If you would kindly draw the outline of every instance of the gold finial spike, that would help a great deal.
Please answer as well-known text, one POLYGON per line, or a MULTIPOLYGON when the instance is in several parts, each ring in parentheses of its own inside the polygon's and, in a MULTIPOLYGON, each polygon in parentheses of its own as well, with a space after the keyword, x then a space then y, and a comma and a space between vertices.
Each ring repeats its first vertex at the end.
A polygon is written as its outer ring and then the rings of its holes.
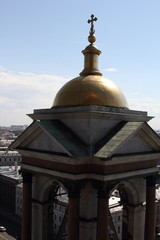
POLYGON ((96 41, 96 37, 94 36, 95 30, 94 31, 94 26, 93 22, 98 20, 96 19, 98 18, 94 17, 93 13, 91 16, 91 19, 88 20, 89 25, 91 22, 91 26, 89 34, 90 32, 90 34, 88 38, 88 40, 90 43, 94 43, 96 41))

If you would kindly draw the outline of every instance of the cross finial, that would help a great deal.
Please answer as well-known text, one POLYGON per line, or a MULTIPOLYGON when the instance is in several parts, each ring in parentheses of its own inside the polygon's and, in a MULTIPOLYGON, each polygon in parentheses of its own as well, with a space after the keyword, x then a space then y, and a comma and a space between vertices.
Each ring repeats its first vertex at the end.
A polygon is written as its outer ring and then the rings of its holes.
POLYGON ((96 19, 98 18, 94 17, 93 13, 91 16, 91 19, 88 20, 88 23, 91 23, 90 34, 90 36, 93 36, 94 32, 95 34, 94 26, 93 22, 98 20, 96 19))

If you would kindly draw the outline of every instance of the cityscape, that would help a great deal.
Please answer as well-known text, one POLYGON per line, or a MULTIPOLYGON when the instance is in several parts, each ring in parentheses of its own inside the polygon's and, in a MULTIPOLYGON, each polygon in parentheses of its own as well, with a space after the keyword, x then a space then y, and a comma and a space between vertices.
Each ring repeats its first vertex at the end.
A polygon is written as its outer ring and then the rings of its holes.
POLYGON ((9 127, 1 126, 0 127, 0 179, 1 177, 0 186, 1 195, 0 200, 0 219, 1 229, 0 227, 1 234, 0 232, 1 239, 19 239, 20 234, 21 230, 21 225, 22 203, 22 197, 23 181, 22 177, 20 164, 21 162, 21 158, 20 154, 16 151, 9 149, 10 144, 28 127, 25 125, 14 125, 9 127))

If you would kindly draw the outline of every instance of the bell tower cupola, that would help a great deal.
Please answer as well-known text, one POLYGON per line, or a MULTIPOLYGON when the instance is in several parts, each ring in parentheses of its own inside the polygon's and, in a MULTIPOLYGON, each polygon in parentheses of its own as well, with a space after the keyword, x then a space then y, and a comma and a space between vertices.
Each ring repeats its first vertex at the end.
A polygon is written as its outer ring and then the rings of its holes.
POLYGON ((75 106, 84 106, 89 105, 106 106, 128 108, 128 106, 124 95, 117 85, 110 80, 102 76, 102 74, 98 68, 98 58, 101 53, 101 51, 94 45, 96 38, 94 34, 95 32, 94 26, 94 22, 98 19, 92 14, 90 19, 87 21, 91 25, 88 38, 89 44, 82 52, 84 55, 84 68, 77 78, 75 78, 66 83, 58 92, 54 100, 52 107, 75 106))

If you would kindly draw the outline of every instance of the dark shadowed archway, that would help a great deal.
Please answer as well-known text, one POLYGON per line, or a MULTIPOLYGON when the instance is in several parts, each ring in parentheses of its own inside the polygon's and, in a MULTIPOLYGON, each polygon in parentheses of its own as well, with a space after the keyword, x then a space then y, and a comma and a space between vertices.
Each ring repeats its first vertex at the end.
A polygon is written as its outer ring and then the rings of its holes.
POLYGON ((62 240, 66 238, 67 234, 67 227, 66 229, 67 221, 67 217, 68 203, 68 199, 67 194, 64 188, 63 189, 60 185, 56 185, 54 186, 53 186, 49 193, 49 197, 48 199, 49 203, 48 208, 48 224, 47 239, 50 240, 62 240))

